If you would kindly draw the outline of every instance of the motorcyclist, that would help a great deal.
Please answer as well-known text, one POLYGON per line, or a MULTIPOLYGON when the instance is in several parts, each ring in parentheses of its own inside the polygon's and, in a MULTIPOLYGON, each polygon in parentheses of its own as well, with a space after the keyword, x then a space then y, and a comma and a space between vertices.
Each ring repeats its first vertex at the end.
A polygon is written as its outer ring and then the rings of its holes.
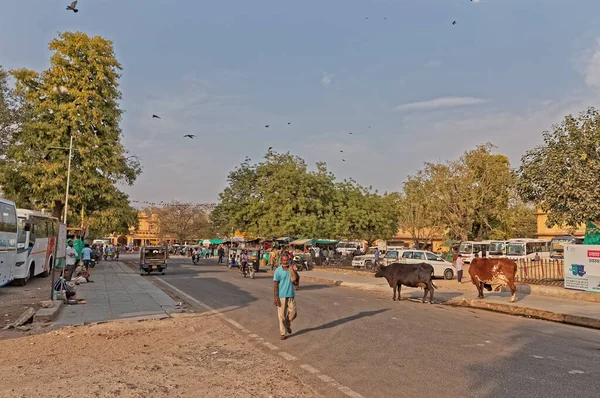
POLYGON ((244 250, 241 256, 240 261, 241 261, 242 273, 245 275, 247 271, 247 269, 248 261, 249 257, 246 250, 244 250))

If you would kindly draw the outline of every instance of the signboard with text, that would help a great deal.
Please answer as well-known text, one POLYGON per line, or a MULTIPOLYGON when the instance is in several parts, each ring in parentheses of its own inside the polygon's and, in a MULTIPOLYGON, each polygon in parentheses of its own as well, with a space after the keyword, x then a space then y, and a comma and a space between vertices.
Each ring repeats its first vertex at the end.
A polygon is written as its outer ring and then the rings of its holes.
POLYGON ((564 258, 564 273, 565 275, 564 288, 569 289, 600 293, 600 245, 565 245, 564 258))
POLYGON ((57 242, 56 255, 57 259, 64 258, 66 258, 67 235, 67 227, 64 223, 59 223, 58 226, 58 233, 57 242))

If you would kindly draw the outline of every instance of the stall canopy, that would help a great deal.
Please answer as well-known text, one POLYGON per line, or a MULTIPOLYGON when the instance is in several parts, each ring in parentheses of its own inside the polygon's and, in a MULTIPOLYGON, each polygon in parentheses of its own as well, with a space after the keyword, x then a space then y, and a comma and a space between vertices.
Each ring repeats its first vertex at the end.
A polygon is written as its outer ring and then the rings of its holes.
POLYGON ((584 241, 583 243, 586 245, 600 245, 600 221, 589 221, 586 226, 584 241))
POLYGON ((212 239, 207 239, 201 240, 197 243, 200 244, 220 244, 226 242, 226 240, 224 239, 219 238, 216 238, 212 239))
POLYGON ((338 241, 340 240, 318 239, 298 239, 291 242, 289 243, 292 245, 300 246, 301 245, 307 246, 312 245, 335 245, 340 242, 338 241))

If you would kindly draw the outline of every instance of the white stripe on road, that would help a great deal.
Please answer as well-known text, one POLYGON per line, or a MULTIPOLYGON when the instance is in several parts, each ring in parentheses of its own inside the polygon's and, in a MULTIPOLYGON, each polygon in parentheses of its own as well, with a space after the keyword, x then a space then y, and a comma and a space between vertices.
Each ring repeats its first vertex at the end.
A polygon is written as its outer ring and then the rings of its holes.
POLYGON ((262 344, 266 346, 268 348, 274 351, 278 350, 280 349, 276 346, 268 342, 263 342, 262 344))
MULTIPOLYGON (((154 278, 156 280, 165 285, 187 299, 205 309, 211 313, 219 316, 229 323, 239 329, 250 333, 250 331, 246 330, 242 325, 226 317, 221 311, 225 310, 217 310, 186 293, 171 284, 160 278, 154 278)), ((337 386, 339 391, 352 398, 364 398, 363 396, 346 386, 342 385, 334 379, 324 374, 320 374, 319 370, 307 364, 303 364, 299 367, 310 373, 315 375, 324 382, 330 385, 337 386)), ((265 342, 264 339, 252 334, 250 336, 272 350, 279 350, 278 347, 268 342, 265 342)), ((279 355, 290 361, 298 359, 292 355, 285 352, 279 352, 279 355)))
POLYGON ((318 370, 311 366, 307 364, 303 364, 299 367, 307 371, 312 374, 316 374, 320 373, 319 370, 318 370))
POLYGON ((356 392, 345 386, 341 386, 337 388, 346 395, 353 398, 364 398, 362 395, 356 392))
POLYGON ((282 352, 284 351, 280 352, 279 351, 279 355, 283 357, 285 359, 289 361, 296 361, 297 359, 296 357, 286 352, 282 352))
POLYGON ((318 374, 318 378, 327 383, 335 383, 335 380, 332 378, 324 374, 320 374, 319 376, 318 374))

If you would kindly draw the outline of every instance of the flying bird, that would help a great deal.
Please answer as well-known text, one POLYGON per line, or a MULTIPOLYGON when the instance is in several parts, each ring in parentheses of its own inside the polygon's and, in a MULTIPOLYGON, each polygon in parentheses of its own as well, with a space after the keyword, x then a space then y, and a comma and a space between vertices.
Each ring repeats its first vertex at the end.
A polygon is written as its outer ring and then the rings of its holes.
POLYGON ((291 125, 291 122, 286 123, 289 125, 291 125))
POLYGON ((350 132, 348 133, 351 135, 354 133, 350 132))
POLYGON ((153 120, 154 118, 159 119, 161 119, 158 115, 154 114, 152 116, 153 120))
POLYGON ((192 139, 196 138, 195 137, 195 135, 189 134, 187 135, 182 136, 185 138, 187 138, 185 137, 192 139))
POLYGON ((265 124, 265 128, 269 128, 271 126, 267 124, 266 126, 265 124))
POLYGON ((76 0, 71 3, 71 4, 66 7, 66 10, 73 11, 75 13, 77 13, 79 10, 76 8, 78 1, 76 0))
POLYGON ((346 162, 346 160, 344 159, 341 160, 344 162, 346 162))
POLYGON ((340 150, 340 153, 343 153, 343 150, 340 150))
POLYGON ((452 25, 456 25, 456 23, 458 22, 454 21, 453 20, 452 25))
POLYGON ((270 151, 274 148, 272 147, 270 147, 269 146, 268 151, 270 151))

